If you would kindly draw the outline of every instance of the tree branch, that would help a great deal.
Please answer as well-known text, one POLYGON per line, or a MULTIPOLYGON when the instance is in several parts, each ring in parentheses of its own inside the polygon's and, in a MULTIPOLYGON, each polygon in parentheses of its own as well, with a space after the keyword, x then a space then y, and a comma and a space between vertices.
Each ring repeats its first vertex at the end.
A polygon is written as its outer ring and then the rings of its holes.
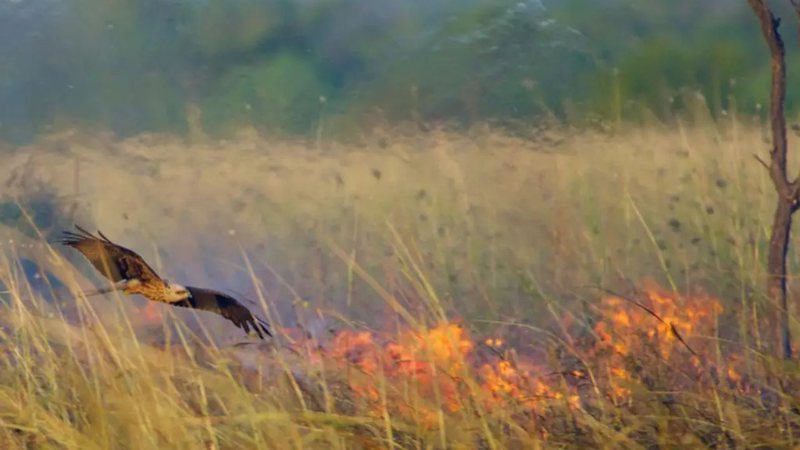
POLYGON ((771 171, 770 166, 770 165, 765 162, 758 154, 753 154, 754 158, 769 172, 771 171))
MULTIPOLYGON (((780 22, 773 14, 764 0, 747 0, 758 19, 763 37, 767 44, 771 55, 771 84, 770 119, 772 138, 772 146, 770 153, 769 173, 778 195, 767 258, 767 284, 770 297, 780 309, 777 313, 779 317, 779 341, 786 359, 793 357, 786 281, 787 275, 787 254, 790 240, 792 216, 800 204, 800 178, 790 182, 787 178, 787 151, 786 122, 784 114, 786 87, 785 47, 778 30, 780 22)), ((799 19, 800 21, 800 0, 790 0, 799 19)))
MULTIPOLYGON (((786 178, 787 152, 786 128, 784 112, 784 103, 786 87, 785 74, 785 53, 783 40, 778 32, 780 20, 774 16, 763 0, 747 0, 751 7, 759 19, 762 34, 768 45, 771 55, 773 77, 772 78, 770 111, 772 139, 770 174, 777 191, 787 199, 793 199, 794 190, 786 178)), ((797 5, 796 13, 800 14, 800 5, 797 5)), ((799 0, 792 0, 793 5, 797 4, 799 0)))

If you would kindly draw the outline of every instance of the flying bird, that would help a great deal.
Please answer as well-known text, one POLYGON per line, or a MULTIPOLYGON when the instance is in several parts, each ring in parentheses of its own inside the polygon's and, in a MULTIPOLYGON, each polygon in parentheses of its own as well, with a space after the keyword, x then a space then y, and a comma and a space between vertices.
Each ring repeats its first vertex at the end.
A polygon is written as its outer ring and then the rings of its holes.
POLYGON ((162 278, 135 252, 112 242, 103 233, 98 230, 99 237, 93 235, 76 224, 77 232, 65 231, 61 243, 77 250, 104 276, 116 285, 93 292, 95 294, 121 290, 125 295, 139 294, 152 301, 170 304, 174 306, 198 309, 214 312, 231 321, 238 327, 249 333, 251 328, 264 340, 264 334, 272 336, 267 323, 251 313, 251 311, 234 298, 221 292, 209 289, 179 285, 162 278))

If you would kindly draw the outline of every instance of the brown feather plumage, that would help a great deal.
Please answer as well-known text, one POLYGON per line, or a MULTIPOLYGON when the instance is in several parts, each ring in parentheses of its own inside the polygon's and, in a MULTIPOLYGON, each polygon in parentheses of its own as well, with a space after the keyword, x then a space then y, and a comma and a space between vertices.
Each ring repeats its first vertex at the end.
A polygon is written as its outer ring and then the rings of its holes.
POLYGON ((270 331, 266 322, 258 318, 247 308, 234 298, 226 294, 213 290, 189 286, 185 286, 191 295, 188 299, 178 302, 171 303, 172 305, 209 311, 214 312, 224 317, 234 323, 237 327, 241 328, 247 333, 252 329, 263 339, 262 331, 268 336, 272 336, 270 331))
POLYGON ((126 281, 137 279, 143 283, 165 283, 150 266, 145 262, 143 258, 134 251, 113 243, 98 230, 100 237, 95 236, 79 226, 75 226, 80 233, 65 231, 61 243, 76 249, 105 277, 114 282, 126 281))
POLYGON ((84 229, 76 225, 78 232, 65 231, 61 243, 77 250, 104 276, 115 283, 123 281, 138 281, 137 285, 128 283, 125 292, 130 294, 138 293, 153 301, 161 301, 175 306, 205 310, 221 315, 249 334, 251 328, 262 338, 272 335, 266 322, 252 314, 251 311, 234 298, 226 294, 214 290, 194 287, 186 287, 186 298, 175 300, 164 296, 171 288, 144 260, 141 256, 131 250, 114 243, 98 230, 99 237, 93 235, 84 229))

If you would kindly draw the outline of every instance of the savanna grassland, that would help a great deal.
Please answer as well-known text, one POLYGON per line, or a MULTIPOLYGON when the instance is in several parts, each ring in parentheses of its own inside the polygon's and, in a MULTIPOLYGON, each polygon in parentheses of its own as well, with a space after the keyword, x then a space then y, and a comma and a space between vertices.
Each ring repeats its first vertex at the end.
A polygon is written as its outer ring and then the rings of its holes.
MULTIPOLYGON (((103 134, 73 131, 44 136, 26 147, 6 149, 0 159, 0 181, 4 182, 1 279, 4 287, 0 334, 0 440, 3 448, 216 448, 793 448, 800 438, 797 365, 773 358, 775 308, 761 289, 774 194, 768 176, 752 155, 767 151, 766 129, 759 121, 727 115, 716 121, 700 115, 691 120, 594 131, 552 126, 515 136, 485 125, 458 132, 444 128, 384 128, 346 142, 291 140, 244 131, 228 141, 146 134, 121 140, 103 134), (114 295, 84 298, 79 291, 101 284, 85 262, 52 242, 73 223, 100 230, 118 243, 137 250, 170 280, 219 288, 247 299, 273 324, 277 339, 259 344, 221 318, 114 295)), ((797 251, 791 252, 790 267, 797 267, 797 251)))

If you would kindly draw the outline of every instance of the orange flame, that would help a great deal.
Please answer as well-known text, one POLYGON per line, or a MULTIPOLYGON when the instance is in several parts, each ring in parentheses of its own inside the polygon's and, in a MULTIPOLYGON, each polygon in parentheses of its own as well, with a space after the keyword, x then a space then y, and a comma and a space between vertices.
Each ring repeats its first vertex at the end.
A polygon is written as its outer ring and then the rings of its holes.
MULTIPOLYGON (((593 328, 597 340, 577 345, 587 366, 562 371, 565 378, 544 376, 555 372, 530 357, 519 357, 505 338, 488 337, 478 341, 492 352, 488 357, 475 351, 478 346, 463 327, 454 323, 441 323, 429 329, 401 331, 394 340, 382 340, 370 331, 345 331, 337 334, 319 359, 331 360, 342 368, 355 368, 359 374, 348 378, 351 391, 377 415, 390 411, 427 428, 440 424, 441 414, 465 413, 477 407, 487 411, 524 411, 541 413, 552 405, 560 404, 572 409, 580 409, 590 395, 611 399, 616 404, 631 402, 641 377, 630 363, 644 355, 655 355, 676 364, 698 367, 704 362, 686 349, 685 344, 700 349, 707 340, 693 339, 699 335, 712 336, 722 308, 718 300, 705 294, 686 296, 667 292, 654 283, 646 283, 644 294, 633 301, 612 295, 602 298, 597 310, 598 320, 593 328), (579 393, 577 385, 591 383, 593 389, 579 393), (557 384, 568 378, 575 382, 557 384)), ((739 383, 742 377, 731 360, 723 371, 730 382, 739 383)), ((565 318, 566 325, 572 327, 579 325, 565 318)))
POLYGON ((142 314, 145 319, 146 323, 157 323, 162 320, 162 316, 160 311, 155 303, 148 301, 142 311, 142 314))

